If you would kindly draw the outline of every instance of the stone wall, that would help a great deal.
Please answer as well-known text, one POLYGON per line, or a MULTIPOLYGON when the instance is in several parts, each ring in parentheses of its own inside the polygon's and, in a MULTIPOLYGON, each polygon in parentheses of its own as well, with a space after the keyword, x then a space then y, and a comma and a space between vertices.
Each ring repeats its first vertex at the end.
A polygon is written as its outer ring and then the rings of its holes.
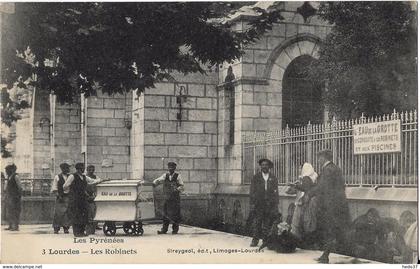
MULTIPOLYGON (((126 128, 126 120, 131 126, 131 106, 132 100, 131 94, 108 96, 99 92, 97 96, 87 97, 87 146, 86 159, 87 163, 95 165, 97 173, 100 177, 115 179, 129 178, 131 173, 130 157, 130 135, 129 128, 126 128)), ((60 173, 59 164, 63 162, 75 163, 84 161, 81 144, 81 113, 80 100, 76 100, 72 105, 66 105, 56 104, 54 130, 54 165, 51 160, 50 133, 49 121, 51 121, 49 95, 37 94, 35 102, 33 125, 33 178, 50 178, 53 174, 60 173)))
POLYGON ((81 153, 80 142, 80 105, 76 102, 71 105, 66 105, 56 104, 55 117, 55 122, 51 119, 49 95, 43 93, 37 92, 35 98, 35 103, 32 127, 33 125, 33 163, 31 164, 33 171, 33 178, 50 178, 60 171, 59 164, 63 162, 73 162, 83 161, 81 153), (54 125, 54 151, 51 152, 50 124, 54 125))
POLYGON ((54 175, 61 171, 59 167, 60 163, 67 162, 74 164, 78 162, 83 162, 83 155, 81 154, 80 111, 80 103, 76 101, 73 105, 64 105, 56 104, 55 116, 54 139, 55 160, 54 165, 54 175))
MULTIPOLYGON (((246 224, 249 213, 249 185, 226 185, 220 184, 212 195, 183 195, 181 198, 183 221, 184 224, 192 225, 238 233, 246 233, 246 224)), ((381 217, 390 217, 398 220, 404 211, 410 211, 417 217, 417 206, 416 189, 405 189, 383 190, 382 194, 372 194, 373 189, 361 188, 355 188, 348 188, 347 195, 351 216, 353 220, 357 217, 366 213, 369 208, 376 208, 379 212, 381 217), (396 195, 405 197, 404 201, 394 199, 396 195), (384 199, 384 197, 389 197, 389 199, 384 199), (368 196, 365 195, 370 192, 368 196)), ((24 197, 22 204, 21 222, 24 224, 33 223, 52 223, 54 203, 54 197, 24 197)), ((279 187, 280 195, 279 211, 285 219, 287 215, 289 205, 294 202, 295 196, 284 194, 284 187, 279 187)), ((157 217, 161 217, 159 209, 162 208, 163 201, 158 198, 155 202, 158 209, 156 213, 157 217)), ((5 210, 2 210, 3 224, 5 219, 4 214, 5 210)))
POLYGON ((144 121, 144 94, 138 95, 133 91, 132 98, 132 126, 130 132, 130 152, 131 174, 131 178, 136 179, 144 179, 144 130, 145 126, 144 121))
POLYGON ((194 74, 190 76, 184 76, 173 74, 177 83, 169 82, 156 84, 156 88, 146 90, 144 94, 144 176, 145 180, 150 181, 164 173, 168 161, 175 161, 178 165, 178 171, 185 183, 185 191, 189 194, 203 194, 210 193, 217 182, 217 154, 216 150, 217 140, 217 93, 215 85, 217 78, 214 73, 207 75, 200 75, 194 74), (183 90, 183 97, 180 97, 181 86, 183 90), (182 109, 179 108, 181 101, 182 109))
POLYGON ((132 98, 131 94, 121 94, 110 96, 99 92, 97 96, 88 98, 87 107, 87 163, 95 165, 98 176, 105 178, 115 179, 130 178, 131 174, 130 155, 130 131, 132 107, 132 98))
POLYGON ((241 93, 240 86, 236 85, 233 89, 221 87, 218 88, 218 100, 219 104, 218 117, 218 179, 220 184, 241 184, 241 134, 243 126, 247 124, 246 120, 242 118, 242 107, 240 97, 241 93), (234 136, 233 144, 229 138, 231 129, 230 112, 230 98, 235 97, 234 116, 234 136), (229 92, 233 90, 235 92, 229 92))
MULTIPOLYGON (((418 218, 416 189, 390 188, 378 189, 376 192, 373 188, 357 187, 346 187, 346 194, 349 206, 352 221, 359 216, 364 214, 371 208, 377 209, 381 217, 386 218, 394 218, 399 220, 403 211, 410 211, 418 218)), ((214 193, 215 199, 215 216, 217 216, 219 222, 224 222, 227 230, 235 233, 235 229, 239 231, 243 230, 250 212, 249 201, 249 185, 231 186, 233 185, 218 185, 214 193)), ((285 194, 286 186, 279 186, 279 213, 281 211, 284 221, 288 214, 288 208, 295 200, 295 196, 285 194)))
MULTIPOLYGON (((244 55, 236 62, 229 64, 225 63, 219 71, 219 109, 218 113, 219 129, 218 155, 219 159, 219 183, 232 184, 241 184, 242 180, 241 139, 242 135, 252 132, 259 131, 277 130, 282 129, 282 84, 284 72, 292 60, 302 55, 308 55, 314 58, 318 58, 319 42, 324 39, 332 27, 315 16, 311 17, 305 23, 302 16, 296 12, 297 7, 302 6, 303 2, 285 2, 285 11, 281 13, 285 19, 279 23, 275 24, 272 29, 254 43, 246 46, 244 55), (224 81, 229 66, 231 66, 235 77, 233 83, 235 94, 235 140, 234 145, 227 145, 226 138, 229 134, 229 123, 227 118, 226 93, 224 81)), ((238 31, 242 31, 248 27, 247 17, 238 16, 232 23, 232 28, 238 31)))
POLYGON ((49 136, 50 130, 49 122, 50 118, 50 108, 49 99, 48 95, 37 92, 33 97, 35 106, 34 108, 33 125, 33 161, 32 165, 33 175, 34 178, 40 178, 51 177, 52 169, 51 171, 51 166, 50 134, 49 136), (43 119, 48 119, 48 121, 43 122, 43 119))

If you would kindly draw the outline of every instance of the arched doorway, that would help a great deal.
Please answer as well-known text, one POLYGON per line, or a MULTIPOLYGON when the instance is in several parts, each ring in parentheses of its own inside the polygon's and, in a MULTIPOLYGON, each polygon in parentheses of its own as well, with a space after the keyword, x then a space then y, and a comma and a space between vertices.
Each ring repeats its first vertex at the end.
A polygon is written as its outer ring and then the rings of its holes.
POLYGON ((287 67, 284 73, 282 85, 282 127, 285 129, 286 125, 292 128, 306 125, 309 121, 312 123, 323 123, 323 118, 324 108, 322 102, 322 86, 318 84, 308 78, 308 67, 316 61, 316 59, 308 55, 301 55, 292 60, 287 67))

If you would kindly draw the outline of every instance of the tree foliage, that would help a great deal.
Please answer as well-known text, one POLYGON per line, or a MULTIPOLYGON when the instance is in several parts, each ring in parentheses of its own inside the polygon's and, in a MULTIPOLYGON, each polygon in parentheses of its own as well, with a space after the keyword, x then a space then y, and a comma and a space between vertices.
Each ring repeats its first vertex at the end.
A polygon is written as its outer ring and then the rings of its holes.
POLYGON ((319 61, 311 67, 312 76, 326 85, 324 100, 332 113, 339 117, 344 118, 359 116, 362 112, 366 115, 389 113, 394 109, 401 110, 417 108, 417 45, 416 12, 412 10, 409 3, 396 1, 386 2, 365 1, 359 2, 343 2, 325 2, 320 5, 319 15, 333 25, 332 30, 321 47, 319 61))
MULTIPOLYGON (((195 72, 203 73, 223 62, 230 62, 241 57, 243 44, 253 42, 276 22, 282 19, 274 4, 269 11, 255 8, 258 15, 250 23, 250 28, 243 32, 234 32, 222 18, 253 2, 235 2, 155 3, 151 2, 135 3, 88 2, 68 3, 39 3, 15 3, 15 14, 2 17, 2 80, 8 86, 1 88, 2 122, 10 127, 20 116, 19 112, 29 106, 28 93, 34 86, 38 90, 56 94, 59 103, 71 103, 82 94, 86 96, 95 95, 98 89, 110 95, 135 90, 140 94, 144 89, 153 87, 155 83, 169 78, 170 71, 177 71, 185 74, 195 72)), ((6 149, 9 139, 3 136, 1 151, 4 158, 11 155, 6 149)))
POLYGON ((3 51, 5 67, 3 77, 9 88, 18 81, 20 87, 25 87, 24 82, 33 77, 28 85, 35 85, 38 89, 55 93, 59 102, 70 102, 82 92, 87 96, 94 94, 99 87, 105 94, 121 93, 135 89, 141 92, 167 77, 172 69, 185 74, 193 72, 205 73, 208 67, 213 67, 225 61, 230 62, 241 57, 241 44, 254 40, 274 23, 282 18, 279 12, 269 12, 259 9, 260 16, 252 22, 252 27, 241 33, 233 31, 221 19, 245 4, 224 2, 156 3, 151 2, 135 3, 88 2, 84 3, 16 3, 16 14, 8 17, 3 37, 5 44, 3 51), (31 57, 23 53, 29 48, 31 57))

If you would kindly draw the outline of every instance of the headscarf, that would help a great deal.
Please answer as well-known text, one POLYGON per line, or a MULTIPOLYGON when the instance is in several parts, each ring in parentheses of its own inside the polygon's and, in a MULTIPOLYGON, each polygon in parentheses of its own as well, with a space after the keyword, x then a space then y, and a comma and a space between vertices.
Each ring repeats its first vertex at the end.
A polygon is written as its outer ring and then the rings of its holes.
POLYGON ((307 177, 311 178, 311 179, 313 183, 317 183, 316 182, 318 175, 315 171, 313 167, 310 163, 304 163, 301 170, 301 174, 300 177, 302 177, 302 178, 307 176, 307 177))

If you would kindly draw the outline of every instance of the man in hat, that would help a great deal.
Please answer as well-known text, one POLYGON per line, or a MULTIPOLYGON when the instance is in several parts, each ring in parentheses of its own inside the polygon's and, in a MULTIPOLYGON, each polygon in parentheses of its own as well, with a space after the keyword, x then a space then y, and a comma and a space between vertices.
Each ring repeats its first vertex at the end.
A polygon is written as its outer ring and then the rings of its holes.
POLYGON ((333 154, 331 150, 324 150, 317 153, 318 161, 321 166, 320 174, 317 181, 317 185, 308 191, 308 197, 317 196, 318 198, 318 215, 317 217, 320 231, 322 235, 323 253, 320 258, 316 259, 321 263, 329 263, 329 253, 335 250, 336 246, 345 246, 345 235, 350 223, 350 215, 345 193, 345 182, 340 168, 333 163, 333 154))
POLYGON ((5 184, 5 200, 6 216, 9 223, 9 227, 5 230, 15 231, 19 231, 19 224, 21 209, 21 198, 23 189, 19 178, 16 172, 17 168, 15 164, 10 164, 5 167, 6 174, 7 178, 5 184))
POLYGON ((73 229, 73 233, 75 237, 80 237, 85 236, 85 228, 88 221, 88 206, 86 190, 87 190, 87 180, 84 174, 85 167, 84 163, 78 163, 75 165, 76 173, 69 175, 63 186, 64 190, 69 191, 69 214, 71 221, 73 229))
POLYGON ((69 190, 70 195, 69 204, 69 213, 73 228, 73 233, 75 237, 79 237, 86 236, 85 232, 87 223, 89 222, 89 205, 88 184, 97 184, 104 181, 100 179, 89 179, 84 175, 85 167, 84 163, 78 163, 75 165, 76 173, 70 175, 65 182, 63 186, 64 190, 69 190))
POLYGON ((184 184, 179 174, 175 172, 177 166, 175 162, 170 162, 167 164, 168 168, 168 172, 157 178, 153 182, 153 187, 163 183, 164 204, 163 213, 163 225, 162 229, 157 234, 165 234, 167 233, 170 222, 172 222, 172 234, 177 234, 179 229, 179 223, 181 219, 180 204, 180 194, 183 190, 184 184))
POLYGON ((69 193, 68 189, 64 190, 63 186, 68 177, 70 173, 70 165, 66 163, 61 163, 60 165, 61 173, 55 176, 53 180, 51 190, 54 195, 56 195, 55 207, 54 210, 53 225, 54 233, 57 234, 62 226, 65 234, 69 233, 69 229, 70 223, 68 216, 69 193))
POLYGON ((250 188, 250 221, 254 224, 252 233, 253 237, 251 244, 251 248, 258 245, 260 239, 264 240, 269 233, 274 221, 279 217, 278 206, 279 202, 278 189, 278 180, 270 171, 274 164, 268 159, 259 159, 260 171, 256 174, 253 177, 250 188))

